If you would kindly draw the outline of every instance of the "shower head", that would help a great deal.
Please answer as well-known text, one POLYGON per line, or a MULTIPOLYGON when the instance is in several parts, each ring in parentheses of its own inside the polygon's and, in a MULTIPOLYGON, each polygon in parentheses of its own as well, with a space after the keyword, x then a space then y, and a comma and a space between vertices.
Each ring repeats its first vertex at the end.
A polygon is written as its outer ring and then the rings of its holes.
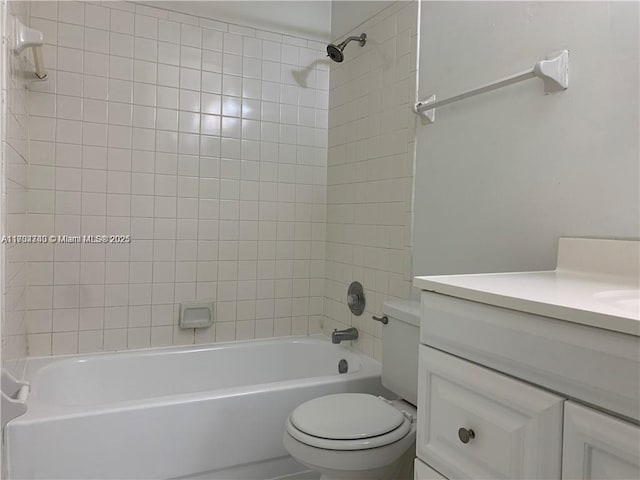
POLYGON ((332 60, 339 63, 344 60, 344 56, 343 51, 347 44, 355 39, 359 42, 360 46, 364 46, 366 43, 366 35, 367 34, 363 33, 359 36, 352 36, 337 45, 333 44, 329 44, 326 49, 327 51, 327 56, 332 60))
POLYGON ((340 47, 333 44, 329 44, 327 47, 327 56, 332 60, 339 63, 343 61, 344 57, 342 50, 344 47, 344 45, 341 49, 340 47))

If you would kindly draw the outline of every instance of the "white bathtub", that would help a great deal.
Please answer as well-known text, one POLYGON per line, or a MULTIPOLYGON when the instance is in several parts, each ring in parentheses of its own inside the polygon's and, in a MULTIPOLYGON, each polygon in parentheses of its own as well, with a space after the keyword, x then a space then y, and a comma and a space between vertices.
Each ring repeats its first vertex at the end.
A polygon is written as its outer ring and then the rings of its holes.
POLYGON ((5 429, 8 479, 165 479, 186 477, 217 479, 243 478, 266 479, 302 470, 287 454, 281 443, 286 416, 300 403, 318 396, 338 392, 364 392, 383 394, 378 363, 347 348, 331 344, 324 336, 312 336, 115 353, 31 359, 27 363, 26 380, 31 383, 27 413, 9 423, 5 429), (338 361, 347 359, 348 373, 338 374, 338 361))

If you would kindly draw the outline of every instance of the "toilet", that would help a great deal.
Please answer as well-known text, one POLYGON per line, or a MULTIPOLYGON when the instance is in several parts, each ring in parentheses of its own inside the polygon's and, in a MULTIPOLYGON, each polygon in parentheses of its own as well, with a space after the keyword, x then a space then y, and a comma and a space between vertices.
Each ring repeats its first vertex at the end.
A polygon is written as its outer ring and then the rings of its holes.
POLYGON ((283 440, 285 448, 294 459, 313 470, 321 473, 321 480, 355 479, 378 480, 404 480, 413 478, 413 460, 415 456, 417 386, 418 379, 419 301, 387 301, 382 310, 389 322, 383 326, 382 342, 383 348, 382 373, 382 384, 399 398, 393 400, 362 393, 345 393, 322 396, 301 404, 287 418, 283 440))

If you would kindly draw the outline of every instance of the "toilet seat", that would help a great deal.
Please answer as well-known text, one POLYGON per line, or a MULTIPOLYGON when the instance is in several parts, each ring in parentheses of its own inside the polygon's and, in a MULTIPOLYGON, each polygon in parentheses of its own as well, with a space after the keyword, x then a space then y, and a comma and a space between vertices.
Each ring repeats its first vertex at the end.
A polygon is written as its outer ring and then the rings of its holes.
POLYGON ((336 394, 317 398, 304 403, 294 410, 286 421, 286 430, 295 439, 309 446, 330 450, 364 450, 389 445, 405 437, 411 429, 411 421, 400 411, 379 398, 368 394, 336 394))

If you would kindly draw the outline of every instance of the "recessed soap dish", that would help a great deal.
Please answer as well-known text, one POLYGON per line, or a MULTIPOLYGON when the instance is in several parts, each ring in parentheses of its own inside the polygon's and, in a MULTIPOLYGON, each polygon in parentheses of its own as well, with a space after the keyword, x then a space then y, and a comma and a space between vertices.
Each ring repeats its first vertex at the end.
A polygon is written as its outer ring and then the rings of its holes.
POLYGON ((179 327, 184 329, 201 328, 206 328, 213 325, 214 313, 214 302, 186 302, 180 304, 179 327))

